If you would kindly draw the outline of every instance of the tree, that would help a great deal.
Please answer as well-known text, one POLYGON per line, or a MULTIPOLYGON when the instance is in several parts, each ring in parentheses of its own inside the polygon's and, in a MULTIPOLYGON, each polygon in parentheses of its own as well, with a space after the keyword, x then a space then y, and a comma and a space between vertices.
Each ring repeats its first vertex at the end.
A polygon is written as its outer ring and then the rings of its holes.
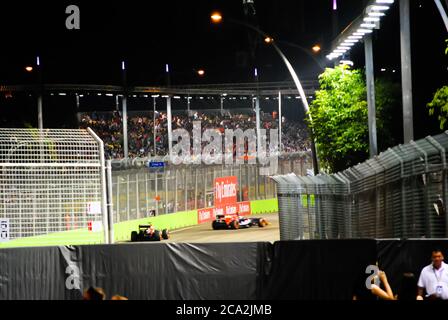
POLYGON ((440 129, 442 130, 446 127, 448 116, 448 86, 444 86, 436 91, 433 100, 429 103, 427 105, 429 109, 429 114, 432 115, 438 114, 438 118, 440 123, 440 129))
MULTIPOLYGON (((365 77, 361 70, 352 70, 347 66, 339 66, 333 69, 328 68, 319 76, 320 88, 316 93, 316 98, 309 107, 313 122, 309 124, 313 130, 321 166, 329 172, 337 172, 364 161, 369 158, 368 117, 368 113, 365 77)), ((393 113, 398 110, 397 103, 399 103, 399 87, 391 82, 380 79, 376 83, 376 100, 378 140, 379 150, 383 150, 396 143, 391 132, 393 113)))
MULTIPOLYGON (((433 99, 430 103, 426 104, 429 109, 429 115, 438 115, 438 119, 440 124, 440 129, 443 130, 446 126, 448 118, 448 86, 443 86, 442 88, 438 89, 434 95, 433 99)), ((448 55, 448 40, 446 40, 447 44, 447 47, 444 54, 448 55)))

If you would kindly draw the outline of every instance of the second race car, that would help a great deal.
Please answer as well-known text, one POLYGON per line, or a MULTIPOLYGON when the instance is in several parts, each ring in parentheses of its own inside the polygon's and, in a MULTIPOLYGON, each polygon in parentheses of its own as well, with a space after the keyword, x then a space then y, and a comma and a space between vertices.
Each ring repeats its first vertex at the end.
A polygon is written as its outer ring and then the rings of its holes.
POLYGON ((268 225, 267 219, 262 218, 253 218, 241 217, 238 215, 217 215, 215 220, 212 223, 212 227, 214 230, 223 229, 232 229, 249 228, 253 226, 264 227, 268 225))
POLYGON ((169 233, 168 229, 159 230, 155 229, 153 225, 151 224, 147 224, 149 225, 139 225, 139 230, 137 231, 132 231, 131 236, 131 242, 148 241, 159 241, 169 239, 169 233))

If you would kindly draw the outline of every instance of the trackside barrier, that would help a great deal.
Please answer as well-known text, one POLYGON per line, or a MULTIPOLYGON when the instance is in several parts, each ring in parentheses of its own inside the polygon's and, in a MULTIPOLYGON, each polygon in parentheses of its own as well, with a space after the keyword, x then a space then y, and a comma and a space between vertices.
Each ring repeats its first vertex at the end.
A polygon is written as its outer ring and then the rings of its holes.
POLYGON ((152 243, 22 248, 0 249, 0 300, 25 299, 39 300, 44 299, 81 300, 83 291, 90 286, 102 287, 108 296, 119 294, 132 299, 148 299, 153 300, 170 299, 189 300, 193 299, 234 300, 274 299, 293 300, 352 300, 354 295, 359 299, 375 299, 365 286, 366 280, 373 273, 366 273, 366 268, 377 263, 380 270, 385 270, 393 291, 397 293, 403 274, 412 272, 417 280, 423 267, 431 263, 431 252, 436 246, 448 254, 448 239, 432 240, 383 240, 366 239, 362 240, 314 240, 266 242, 190 244, 186 243, 152 243))
POLYGON ((137 231, 138 225, 141 224, 148 224, 149 222, 159 229, 167 229, 171 230, 197 225, 197 210, 192 211, 180 212, 172 214, 144 218, 137 220, 127 221, 114 224, 115 241, 123 241, 130 240, 130 235, 132 231, 137 231))
POLYGON ((397 146, 381 153, 373 158, 339 173, 331 174, 322 174, 310 177, 293 174, 272 176, 276 183, 279 206, 280 236, 281 240, 310 239, 409 238, 448 238, 448 169, 447 165, 448 131, 442 134, 397 146))
POLYGON ((274 199, 260 200, 251 201, 251 209, 252 215, 263 214, 277 213, 278 211, 278 201, 275 197, 274 199))
MULTIPOLYGON (((162 229, 166 228, 171 230, 198 225, 197 210, 190 210, 192 211, 179 212, 171 214, 156 216, 149 216, 144 218, 116 223, 114 225, 114 241, 126 241, 130 240, 130 235, 132 231, 136 231, 139 224, 147 224, 150 222, 155 225, 158 229, 162 229)), ((86 228, 81 229, 33 237, 20 238, 6 242, 0 242, 0 248, 47 246, 54 245, 55 238, 60 245, 72 245, 95 244, 103 243, 104 236, 102 232, 94 232, 90 231, 86 228), (87 243, 85 239, 90 239, 87 243)), ((268 199, 266 200, 259 200, 251 201, 252 215, 276 213, 278 210, 278 204, 277 199, 268 199)))

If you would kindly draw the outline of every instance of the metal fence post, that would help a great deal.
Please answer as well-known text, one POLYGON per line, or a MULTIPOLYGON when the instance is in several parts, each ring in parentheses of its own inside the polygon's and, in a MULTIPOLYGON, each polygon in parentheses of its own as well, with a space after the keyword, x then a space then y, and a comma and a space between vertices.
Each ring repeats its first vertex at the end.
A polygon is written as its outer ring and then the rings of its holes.
POLYGON ((136 193, 136 218, 139 219, 140 217, 140 202, 139 204, 140 199, 139 188, 139 184, 138 173, 135 173, 135 177, 136 187, 135 191, 136 193))
MULTIPOLYGON (((187 169, 184 169, 185 179, 184 187, 185 195, 185 202, 184 211, 185 211, 189 210, 188 205, 188 176, 187 169)), ((189 169, 188 171, 190 171, 189 169)))
MULTIPOLYGON (((204 207, 208 207, 207 200, 207 172, 208 168, 206 165, 204 168, 203 182, 204 184, 204 196, 203 194, 204 200, 204 207)), ((212 181, 212 185, 213 187, 213 182, 212 181)), ((211 189, 214 190, 213 188, 211 189)))
POLYGON ((156 172, 154 173, 155 181, 155 194, 156 212, 156 216, 159 215, 159 205, 160 201, 157 199, 159 199, 158 190, 158 173, 156 172))
POLYGON ((128 221, 131 220, 130 217, 130 198, 129 189, 130 189, 129 185, 130 183, 129 178, 129 174, 127 174, 126 189, 126 193, 127 209, 126 207, 127 213, 127 219, 128 221))
POLYGON ((107 160, 106 169, 107 167, 107 193, 108 197, 107 202, 107 206, 108 208, 107 213, 109 232, 109 244, 113 244, 114 243, 114 239, 113 208, 113 202, 112 181, 112 169, 111 160, 107 160))
POLYGON ((169 213, 169 208, 168 204, 169 204, 168 190, 168 186, 169 176, 171 176, 171 169, 169 175, 168 172, 164 172, 165 180, 164 178, 165 184, 165 201, 166 205, 165 210, 165 214, 169 213))
POLYGON ((175 181, 174 192, 175 196, 174 201, 174 212, 177 212, 178 210, 178 170, 176 167, 175 174, 175 181))
POLYGON ((119 188, 120 184, 120 178, 117 174, 116 179, 116 210, 115 208, 116 215, 116 219, 115 219, 118 223, 120 220, 120 205, 119 207, 120 201, 120 192, 119 188))
POLYGON ((198 209, 198 195, 197 191, 198 187, 198 172, 197 168, 194 169, 195 175, 195 182, 194 199, 194 209, 198 209))
POLYGON ((103 221, 104 241, 106 243, 110 243, 109 232, 109 223, 107 215, 107 196, 106 173, 105 161, 104 148, 104 144, 102 140, 89 128, 88 129, 90 134, 97 142, 99 146, 100 158, 100 162, 101 196, 101 209, 103 221))
POLYGON ((145 196, 146 212, 145 216, 149 214, 150 210, 149 205, 149 201, 148 184, 149 176, 147 172, 145 174, 145 196))

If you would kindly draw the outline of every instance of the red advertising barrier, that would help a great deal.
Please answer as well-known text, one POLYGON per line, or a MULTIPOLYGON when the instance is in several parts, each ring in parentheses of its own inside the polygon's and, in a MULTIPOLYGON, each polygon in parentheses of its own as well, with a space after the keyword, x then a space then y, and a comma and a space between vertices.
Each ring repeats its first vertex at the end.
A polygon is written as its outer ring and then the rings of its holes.
POLYGON ((251 203, 248 201, 244 201, 246 202, 241 202, 237 203, 238 207, 239 215, 245 216, 246 215, 250 215, 251 213, 251 203))
POLYGON ((237 201, 237 176, 229 176, 228 177, 216 178, 214 185, 214 201, 215 207, 217 207, 229 204, 235 204, 237 201))
POLYGON ((246 202, 241 202, 217 207, 213 208, 198 209, 198 223, 201 224, 201 223, 213 221, 217 215, 236 215, 237 213, 241 216, 251 215, 251 207, 250 202, 246 202))
POLYGON ((203 222, 208 222, 214 220, 215 217, 214 212, 214 208, 207 208, 203 209, 198 209, 198 224, 205 223, 203 222))
POLYGON ((217 215, 234 215, 238 214, 242 216, 249 215, 251 214, 251 206, 249 201, 237 202, 237 187, 238 181, 236 176, 229 176, 227 177, 215 178, 214 187, 214 194, 215 208, 210 208, 198 209, 198 223, 200 224, 206 222, 213 221, 217 215))

